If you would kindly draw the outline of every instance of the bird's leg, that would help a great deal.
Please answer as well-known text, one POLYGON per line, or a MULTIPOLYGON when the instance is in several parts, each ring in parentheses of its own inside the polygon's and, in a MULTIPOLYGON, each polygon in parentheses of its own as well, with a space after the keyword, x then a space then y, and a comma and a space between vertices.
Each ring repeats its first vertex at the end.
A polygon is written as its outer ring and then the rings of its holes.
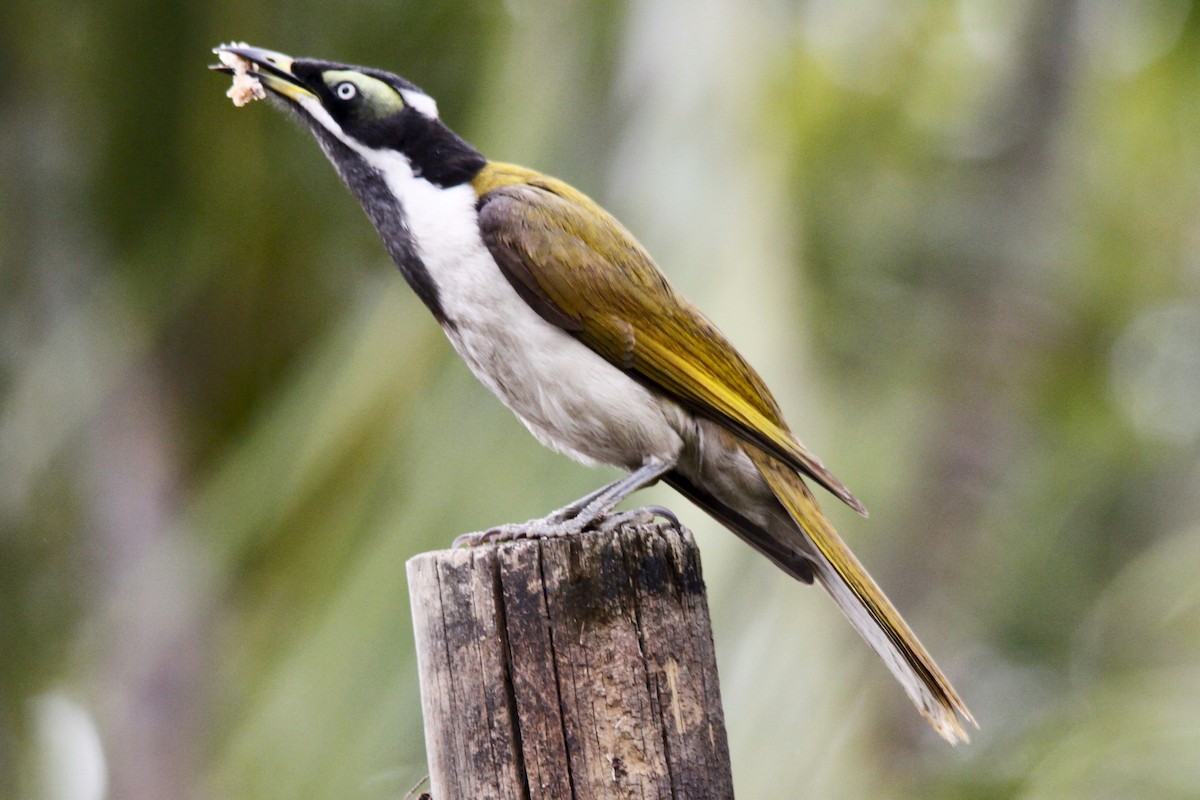
MULTIPOLYGON (((452 546, 468 546, 527 538, 540 538, 578 533, 587 529, 633 492, 652 484, 673 468, 675 464, 652 459, 626 476, 584 496, 542 518, 530 520, 524 523, 504 525, 482 532, 463 534, 455 539, 452 546)), ((649 521, 655 516, 666 516, 676 522, 673 513, 656 506, 624 513, 612 518, 613 524, 602 524, 602 529, 609 530, 628 521, 649 521)))
POLYGON ((674 464, 652 459, 626 476, 549 515, 548 519, 578 526, 579 531, 585 529, 635 491, 653 484, 663 475, 673 468, 674 464))
POLYGON ((589 505, 598 500, 611 490, 613 486, 624 480, 623 478, 605 485, 589 493, 548 514, 542 519, 548 524, 560 524, 577 516, 589 505))
POLYGON ((675 514, 664 506, 650 505, 615 514, 610 514, 594 523, 594 529, 604 533, 611 533, 626 525, 651 524, 657 516, 667 520, 675 527, 679 527, 680 523, 675 514))

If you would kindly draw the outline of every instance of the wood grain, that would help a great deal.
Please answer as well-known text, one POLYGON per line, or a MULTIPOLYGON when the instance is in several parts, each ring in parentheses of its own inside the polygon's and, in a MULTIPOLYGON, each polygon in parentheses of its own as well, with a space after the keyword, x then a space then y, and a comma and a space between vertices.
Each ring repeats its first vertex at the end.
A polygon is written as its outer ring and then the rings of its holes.
POLYGON ((618 531, 421 554, 408 563, 433 800, 468 798, 527 798, 535 800, 731 798, 732 792, 728 750, 699 554, 689 532, 665 523, 622 527, 618 531))

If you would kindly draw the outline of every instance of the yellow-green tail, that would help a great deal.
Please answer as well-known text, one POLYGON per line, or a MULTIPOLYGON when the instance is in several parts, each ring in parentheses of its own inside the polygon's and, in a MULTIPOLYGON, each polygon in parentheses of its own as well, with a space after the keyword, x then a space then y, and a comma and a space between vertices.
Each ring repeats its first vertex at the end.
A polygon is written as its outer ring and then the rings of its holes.
POLYGON ((748 447, 747 451, 777 497, 814 546, 814 574, 854 627, 886 664, 901 684, 920 712, 939 734, 952 744, 969 740, 963 722, 979 727, 964 703, 899 613, 827 521, 812 494, 797 473, 756 448, 748 447))

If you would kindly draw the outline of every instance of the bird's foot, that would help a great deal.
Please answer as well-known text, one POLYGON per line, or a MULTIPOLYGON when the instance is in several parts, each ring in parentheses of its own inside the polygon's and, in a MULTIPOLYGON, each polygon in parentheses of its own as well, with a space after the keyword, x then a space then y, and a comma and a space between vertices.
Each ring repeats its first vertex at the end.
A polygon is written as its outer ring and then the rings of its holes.
POLYGON ((540 539, 574 535, 591 531, 611 533, 628 524, 649 524, 660 516, 678 527, 679 521, 671 511, 661 506, 648 506, 615 514, 589 513, 587 509, 575 509, 573 515, 566 509, 561 509, 545 517, 529 520, 523 523, 514 523, 502 525, 484 531, 462 534, 454 539, 452 547, 470 547, 529 539, 540 539))
POLYGON ((457 548, 463 546, 470 547, 529 539, 538 539, 571 534, 580 531, 569 524, 571 520, 558 520, 551 516, 529 520, 523 523, 510 523, 494 527, 484 531, 462 534, 453 540, 452 547, 457 548))
POLYGON ((626 525, 645 525, 653 523, 655 519, 660 517, 668 521, 675 526, 680 526, 679 520, 673 512, 663 506, 651 505, 627 511, 607 515, 594 521, 591 527, 598 532, 611 533, 626 525))

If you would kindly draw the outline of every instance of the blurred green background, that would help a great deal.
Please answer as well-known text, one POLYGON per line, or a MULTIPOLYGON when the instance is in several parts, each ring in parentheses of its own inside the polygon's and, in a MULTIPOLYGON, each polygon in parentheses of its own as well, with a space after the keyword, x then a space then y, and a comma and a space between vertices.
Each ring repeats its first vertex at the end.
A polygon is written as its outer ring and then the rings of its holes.
POLYGON ((982 726, 968 747, 941 743, 823 594, 794 583, 666 489, 637 498, 671 504, 696 532, 704 557, 737 790, 742 798, 1200 798, 1200 116, 1200 11, 1184 0, 701 0, 277 3, 136 0, 0 3, 0 21, 0 797, 69 800, 192 798, 400 798, 426 772, 403 562, 462 533, 543 513, 610 478, 544 450, 471 377, 386 258, 369 224, 306 133, 264 103, 235 111, 208 48, 228 40, 399 71, 439 99, 443 118, 488 155, 555 173, 596 197, 639 235, 675 283, 721 325, 774 387, 796 431, 873 510, 868 522, 826 501, 834 520, 952 677, 982 726))

